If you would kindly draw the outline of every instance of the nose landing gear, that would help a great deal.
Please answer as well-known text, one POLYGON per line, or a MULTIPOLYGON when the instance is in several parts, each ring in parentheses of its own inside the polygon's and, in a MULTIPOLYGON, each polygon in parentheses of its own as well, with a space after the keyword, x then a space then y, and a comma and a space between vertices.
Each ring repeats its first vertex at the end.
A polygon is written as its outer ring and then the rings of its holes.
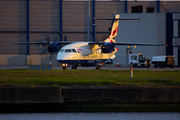
POLYGON ((101 70, 101 65, 96 65, 96 69, 99 70, 101 70))
POLYGON ((77 65, 73 65, 71 66, 72 70, 75 69, 76 70, 77 69, 77 65))

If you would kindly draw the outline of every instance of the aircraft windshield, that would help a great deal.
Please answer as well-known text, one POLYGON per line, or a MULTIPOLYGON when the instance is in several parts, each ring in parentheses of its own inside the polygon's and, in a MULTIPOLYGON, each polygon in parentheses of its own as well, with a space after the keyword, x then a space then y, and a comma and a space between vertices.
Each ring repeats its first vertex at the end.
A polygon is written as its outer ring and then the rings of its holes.
POLYGON ((76 50, 75 49, 71 49, 73 50, 71 51, 76 53, 76 50))
POLYGON ((64 52, 64 49, 61 49, 60 52, 64 52))
POLYGON ((61 54, 63 52, 72 52, 77 53, 76 49, 62 49, 60 50, 61 54))
POLYGON ((71 52, 71 49, 65 49, 64 53, 65 52, 71 52))

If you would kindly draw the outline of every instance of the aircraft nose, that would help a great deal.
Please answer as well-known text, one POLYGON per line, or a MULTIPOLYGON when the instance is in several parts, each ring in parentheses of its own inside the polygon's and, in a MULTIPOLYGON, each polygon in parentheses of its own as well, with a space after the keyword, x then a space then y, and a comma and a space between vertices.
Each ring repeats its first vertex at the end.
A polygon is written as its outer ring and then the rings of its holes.
POLYGON ((61 56, 59 51, 57 55, 57 60, 59 60, 61 56))
POLYGON ((73 55, 70 53, 64 53, 58 52, 57 57, 58 60, 65 60, 68 59, 66 60, 73 58, 71 56, 73 55))

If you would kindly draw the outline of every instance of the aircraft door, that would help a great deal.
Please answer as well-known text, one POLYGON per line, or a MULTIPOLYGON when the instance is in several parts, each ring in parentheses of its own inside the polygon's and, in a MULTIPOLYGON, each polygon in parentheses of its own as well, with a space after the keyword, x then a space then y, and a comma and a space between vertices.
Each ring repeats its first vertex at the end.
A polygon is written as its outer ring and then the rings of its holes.
POLYGON ((82 55, 81 54, 83 53, 78 50, 77 51, 77 58, 80 63, 81 57, 82 55))

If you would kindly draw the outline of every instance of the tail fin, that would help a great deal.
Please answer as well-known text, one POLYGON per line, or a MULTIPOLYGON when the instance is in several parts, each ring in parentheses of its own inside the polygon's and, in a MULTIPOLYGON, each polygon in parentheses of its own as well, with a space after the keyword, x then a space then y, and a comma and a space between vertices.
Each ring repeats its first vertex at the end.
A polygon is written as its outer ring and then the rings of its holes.
POLYGON ((115 15, 112 22, 111 31, 109 37, 103 42, 116 42, 116 37, 118 32, 118 28, 120 15, 115 15))
POLYGON ((118 31, 118 29, 119 21, 130 20, 142 20, 142 18, 120 18, 120 15, 116 15, 112 18, 95 18, 93 19, 100 20, 114 20, 112 22, 111 31, 109 37, 105 40, 103 41, 106 42, 116 42, 116 38, 118 31))

